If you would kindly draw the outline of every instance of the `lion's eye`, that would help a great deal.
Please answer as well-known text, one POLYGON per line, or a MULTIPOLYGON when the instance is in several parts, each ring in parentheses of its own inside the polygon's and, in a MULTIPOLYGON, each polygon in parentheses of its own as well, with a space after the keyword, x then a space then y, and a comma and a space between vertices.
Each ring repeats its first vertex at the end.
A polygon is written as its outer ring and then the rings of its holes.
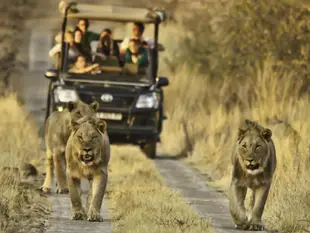
POLYGON ((259 150, 261 146, 259 145, 257 145, 255 149, 255 151, 258 151, 259 150))
POLYGON ((94 136, 93 135, 92 140, 95 140, 97 137, 98 136, 94 136))
POLYGON ((245 150, 247 150, 247 148, 245 144, 243 146, 242 144, 242 149, 245 150))
POLYGON ((81 116, 81 114, 78 110, 76 113, 77 116, 81 116))
POLYGON ((84 141, 83 140, 82 136, 78 136, 78 138, 80 141, 84 141))

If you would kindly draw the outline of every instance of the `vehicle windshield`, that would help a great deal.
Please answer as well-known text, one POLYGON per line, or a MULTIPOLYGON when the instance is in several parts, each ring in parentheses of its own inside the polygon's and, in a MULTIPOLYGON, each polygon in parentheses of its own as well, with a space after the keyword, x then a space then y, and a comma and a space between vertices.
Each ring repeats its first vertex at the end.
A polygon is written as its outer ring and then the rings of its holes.
POLYGON ((64 71, 68 74, 68 78, 73 78, 82 77, 89 80, 96 79, 96 80, 145 82, 147 83, 151 81, 151 75, 152 71, 151 62, 153 58, 152 52, 154 47, 154 25, 150 25, 139 23, 120 23, 99 21, 84 19, 69 19, 67 24, 65 36, 64 59, 63 63, 64 71))

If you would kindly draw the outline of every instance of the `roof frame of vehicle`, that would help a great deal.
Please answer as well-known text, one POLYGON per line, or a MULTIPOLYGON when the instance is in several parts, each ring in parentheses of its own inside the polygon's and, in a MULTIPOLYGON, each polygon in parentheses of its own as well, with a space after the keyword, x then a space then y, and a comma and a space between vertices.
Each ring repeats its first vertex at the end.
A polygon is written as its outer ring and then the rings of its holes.
MULTIPOLYGON (((63 19, 62 30, 62 51, 64 51, 65 45, 64 36, 66 29, 68 19, 76 19, 85 18, 91 20, 108 21, 128 23, 129 22, 139 22, 147 24, 154 24, 154 51, 156 51, 156 56, 153 61, 154 70, 153 81, 156 79, 158 71, 158 42, 159 24, 167 19, 167 15, 164 10, 152 9, 141 8, 127 7, 102 5, 90 4, 85 4, 74 2, 69 2, 68 4, 61 0, 59 7, 60 12, 64 15, 63 19)), ((61 62, 61 66, 60 70, 65 72, 65 53, 62 53, 61 62)))
POLYGON ((90 20, 108 21, 119 22, 139 22, 149 24, 157 24, 162 22, 166 20, 167 18, 166 12, 164 10, 140 8, 109 5, 86 4, 71 2, 67 6, 65 11, 62 11, 68 19, 73 19, 86 18, 90 20))

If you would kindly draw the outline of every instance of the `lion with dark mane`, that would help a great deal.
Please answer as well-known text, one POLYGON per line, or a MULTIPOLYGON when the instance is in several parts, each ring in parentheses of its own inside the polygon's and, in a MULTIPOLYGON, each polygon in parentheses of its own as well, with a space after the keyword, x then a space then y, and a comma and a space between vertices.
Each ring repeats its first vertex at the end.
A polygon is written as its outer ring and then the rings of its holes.
POLYGON ((230 188, 230 201, 229 205, 231 214, 236 225, 236 228, 246 230, 263 230, 264 228, 261 220, 265 205, 269 192, 274 172, 276 168, 276 153, 274 144, 272 138, 272 133, 270 129, 262 127, 255 122, 249 120, 245 120, 244 127, 239 128, 238 138, 234 150, 232 157, 233 170, 232 171, 232 178, 230 188), (248 187, 253 191, 251 203, 251 212, 247 215, 244 203, 248 187))

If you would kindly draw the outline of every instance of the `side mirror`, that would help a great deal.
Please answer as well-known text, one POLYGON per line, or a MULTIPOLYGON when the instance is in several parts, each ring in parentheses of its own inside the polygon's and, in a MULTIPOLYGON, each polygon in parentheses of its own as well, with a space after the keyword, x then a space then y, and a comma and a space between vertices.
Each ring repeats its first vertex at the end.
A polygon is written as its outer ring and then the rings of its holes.
POLYGON ((168 78, 164 77, 160 77, 158 78, 157 79, 157 87, 169 86, 167 85, 169 85, 169 81, 168 78))
POLYGON ((53 80, 51 81, 56 81, 58 78, 58 71, 55 69, 48 69, 45 73, 45 77, 48 79, 53 80))

